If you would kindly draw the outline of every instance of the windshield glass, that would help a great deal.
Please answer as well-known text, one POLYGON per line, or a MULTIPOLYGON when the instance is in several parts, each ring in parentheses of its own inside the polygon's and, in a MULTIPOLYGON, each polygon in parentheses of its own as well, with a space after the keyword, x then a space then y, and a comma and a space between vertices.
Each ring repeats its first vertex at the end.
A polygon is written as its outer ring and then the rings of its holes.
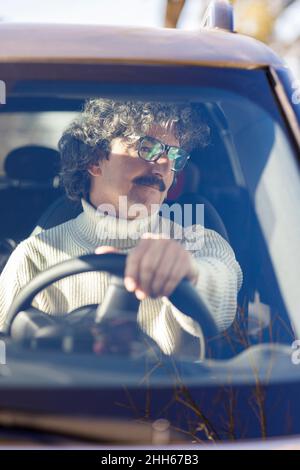
MULTIPOLYGON (((202 354, 184 361, 183 371, 186 383, 201 384, 209 383, 212 378, 209 372, 210 358, 233 360, 249 348, 258 346, 257 353, 263 367, 260 345, 280 343, 292 354, 291 345, 300 334, 298 281, 300 277, 300 257, 298 246, 300 235, 300 224, 296 205, 300 199, 300 183, 295 151, 264 71, 244 71, 226 70, 222 76, 218 70, 204 68, 201 77, 192 83, 158 84, 103 83, 79 80, 65 81, 27 80, 8 83, 7 103, 0 110, 1 167, 0 206, 2 220, 0 232, 1 242, 1 268, 5 274, 13 248, 34 232, 37 238, 41 230, 50 230, 43 217, 65 193, 59 184, 60 170, 48 161, 59 158, 57 151, 58 140, 74 119, 80 117, 84 107, 89 100, 109 99, 121 102, 156 103, 168 106, 193 105, 201 109, 201 118, 207 131, 206 142, 189 150, 189 159, 184 169, 176 174, 177 182, 170 188, 166 199, 169 205, 176 202, 189 205, 194 209, 200 205, 203 218, 200 224, 219 235, 232 249, 240 270, 235 315, 218 332, 218 340, 210 341, 212 345, 218 343, 216 357, 208 344, 206 352, 207 363, 202 354), (46 160, 39 168, 36 158, 37 153, 46 160), (196 374, 197 366, 203 373, 196 374)), ((157 384, 167 384, 174 379, 172 355, 168 373, 155 362, 160 361, 159 350, 150 355, 150 367, 145 371, 145 359, 140 350, 136 356, 128 354, 128 350, 110 348, 103 353, 92 344, 89 355, 79 348, 68 347, 69 335, 56 350, 41 347, 36 339, 28 348, 4 338, 7 349, 7 369, 10 380, 33 386, 36 380, 39 385, 48 383, 89 385, 95 383, 107 386, 136 384, 149 374, 157 384), (22 362, 26 362, 27 377, 21 372, 22 362), (47 363, 47 374, 40 373, 47 363)), ((65 314, 80 307, 98 304, 89 273, 77 275, 78 279, 68 290, 63 304, 65 314), (90 302, 73 302, 81 288, 87 290, 90 284, 90 302)), ((60 258, 51 255, 51 248, 44 269, 56 263, 71 258, 63 245, 56 248, 65 254, 60 258)), ((59 224, 75 218, 83 210, 63 207, 66 216, 56 216, 59 224)), ((138 156, 150 160, 149 148, 156 156, 157 148, 147 141, 138 156)), ((112 340, 123 344, 135 340, 121 329, 112 340)), ((75 252, 78 256, 93 252, 92 245, 84 250, 78 237, 75 252)), ((47 290, 60 289, 70 281, 60 280, 47 290)), ((232 380, 249 381, 250 375, 233 374, 232 380)), ((182 225, 193 225, 199 221, 193 212, 188 224, 183 220, 182 225)), ((218 379, 222 383, 227 372, 223 369, 216 371, 218 379)), ((8 277, 1 276, 2 288, 7 289, 8 277)), ((199 338, 200 349, 205 347, 205 338, 199 338)), ((180 151, 172 149, 174 159, 180 151)), ((222 301, 218 316, 222 319, 222 301)), ((46 302, 38 304, 40 311, 46 302)), ((185 315, 189 315, 187 301, 185 315)))

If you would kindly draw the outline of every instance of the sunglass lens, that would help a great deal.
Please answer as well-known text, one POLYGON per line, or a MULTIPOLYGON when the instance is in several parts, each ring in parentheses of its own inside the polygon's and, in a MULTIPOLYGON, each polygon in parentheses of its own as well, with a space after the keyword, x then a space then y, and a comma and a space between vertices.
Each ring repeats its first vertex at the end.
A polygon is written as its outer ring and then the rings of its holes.
POLYGON ((144 159, 144 160, 151 161, 155 160, 162 152, 163 151, 162 144, 158 142, 154 139, 149 138, 145 138, 141 141, 140 145, 139 150, 140 157, 144 159))
MULTIPOLYGON (((156 161, 164 152, 165 147, 162 143, 151 137, 143 137, 139 144, 139 156, 143 159, 147 161, 156 161)), ((183 169, 189 157, 187 152, 181 148, 175 147, 170 147, 167 152, 169 160, 172 162, 172 169, 175 171, 179 171, 183 169)))
POLYGON ((169 148, 168 156, 169 158, 172 162, 172 169, 176 171, 180 171, 185 165, 189 157, 187 153, 182 149, 174 147, 169 148))

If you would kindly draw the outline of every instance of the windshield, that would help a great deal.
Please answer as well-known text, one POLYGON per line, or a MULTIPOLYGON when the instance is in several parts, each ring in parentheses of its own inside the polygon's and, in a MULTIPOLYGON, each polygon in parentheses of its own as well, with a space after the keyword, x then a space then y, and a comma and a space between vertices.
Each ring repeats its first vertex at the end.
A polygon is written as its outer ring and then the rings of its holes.
MULTIPOLYGON (((0 123, 1 148, 0 153, 1 184, 0 191, 2 270, 6 264, 14 246, 24 240, 35 230, 44 230, 43 214, 65 193, 59 184, 59 169, 50 170, 49 162, 50 150, 57 150, 58 140, 72 121, 80 115, 87 100, 110 99, 119 101, 154 102, 168 105, 189 104, 200 106, 203 121, 209 130, 209 137, 205 145, 192 149, 186 168, 177 174, 177 183, 167 194, 168 203, 179 202, 203 207, 203 226, 218 233, 231 247, 242 272, 242 282, 237 293, 237 308, 234 317, 219 334, 218 358, 212 353, 206 357, 180 363, 180 358, 170 359, 166 368, 160 366, 160 356, 152 355, 147 366, 141 354, 137 359, 120 352, 101 355, 99 351, 89 354, 74 350, 25 349, 4 339, 7 344, 7 380, 20 386, 49 385, 118 387, 149 384, 149 379, 156 386, 170 385, 180 375, 185 384, 200 385, 227 382, 229 371, 215 364, 214 359, 231 360, 231 382, 248 383, 252 377, 242 353, 252 348, 254 356, 266 375, 269 363, 264 364, 266 345, 282 344, 291 364, 292 343, 300 335, 299 302, 300 256, 299 252, 300 228, 297 206, 300 196, 300 180, 296 152, 269 84, 265 70, 242 71, 228 70, 222 75, 218 69, 204 69, 192 79, 193 71, 189 70, 181 85, 178 76, 174 84, 144 83, 120 83, 107 83, 79 80, 65 81, 26 80, 9 82, 6 105, 1 106, 0 123), (37 161, 31 157, 31 147, 38 147, 45 162, 40 180, 31 166, 37 161), (26 378, 22 372, 22 365, 26 363, 26 378), (49 178, 43 174, 49 168, 49 178), (13 151, 22 148, 20 155, 13 151), (184 83, 189 76, 192 83, 184 83)), ((276 370, 276 380, 286 376, 284 361, 276 370)), ((69 296, 76 296, 76 289, 80 289, 80 283, 67 292, 69 296)), ((125 342, 126 338, 116 335, 115 341, 125 342)), ((96 304, 97 299, 91 294, 90 304, 96 304)), ((78 255, 87 254, 78 249, 78 255)), ((193 215, 190 222, 195 223, 193 215)))

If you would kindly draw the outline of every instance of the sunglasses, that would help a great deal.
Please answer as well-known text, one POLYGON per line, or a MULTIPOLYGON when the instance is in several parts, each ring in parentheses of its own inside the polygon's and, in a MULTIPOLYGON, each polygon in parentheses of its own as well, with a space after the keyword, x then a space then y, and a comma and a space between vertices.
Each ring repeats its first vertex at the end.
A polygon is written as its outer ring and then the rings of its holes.
POLYGON ((161 142, 157 139, 149 136, 146 136, 139 139, 137 148, 139 157, 148 162, 153 163, 157 161, 163 154, 167 154, 168 158, 171 162, 171 170, 175 172, 182 170, 186 164, 190 157, 190 155, 183 149, 179 147, 167 145, 161 142))

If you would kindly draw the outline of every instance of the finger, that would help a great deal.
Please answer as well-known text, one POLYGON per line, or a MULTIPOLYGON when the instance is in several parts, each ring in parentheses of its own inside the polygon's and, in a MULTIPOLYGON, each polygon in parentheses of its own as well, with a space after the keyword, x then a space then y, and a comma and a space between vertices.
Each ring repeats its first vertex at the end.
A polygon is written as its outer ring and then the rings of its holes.
POLYGON ((140 300, 140 301, 145 299, 147 296, 147 294, 142 290, 137 288, 135 291, 135 294, 138 300, 140 300))
POLYGON ((157 269, 151 285, 151 296, 155 297, 159 296, 162 291, 162 289, 171 273, 178 256, 178 251, 173 245, 177 242, 173 242, 166 247, 165 248, 162 258, 160 260, 159 266, 157 266, 157 269))
POLYGON ((140 263, 144 253, 146 249, 147 241, 142 239, 137 246, 128 254, 126 261, 125 273, 124 278, 124 284, 127 290, 131 292, 135 291, 139 284, 139 275, 140 263))
POLYGON ((116 248, 111 246, 100 246, 96 248, 95 253, 98 254, 115 253, 119 252, 120 251, 116 248))
POLYGON ((147 246, 140 263, 139 278, 139 286, 147 295, 151 295, 151 286, 155 275, 157 271, 160 264, 160 261, 164 254, 166 247, 166 245, 160 241, 157 244, 157 240, 152 240, 152 242, 147 246))
POLYGON ((174 265, 164 285, 161 286, 161 291, 159 292, 159 296, 165 296, 169 297, 171 294, 175 289, 179 283, 186 275, 185 263, 186 257, 184 256, 178 256, 174 265))

